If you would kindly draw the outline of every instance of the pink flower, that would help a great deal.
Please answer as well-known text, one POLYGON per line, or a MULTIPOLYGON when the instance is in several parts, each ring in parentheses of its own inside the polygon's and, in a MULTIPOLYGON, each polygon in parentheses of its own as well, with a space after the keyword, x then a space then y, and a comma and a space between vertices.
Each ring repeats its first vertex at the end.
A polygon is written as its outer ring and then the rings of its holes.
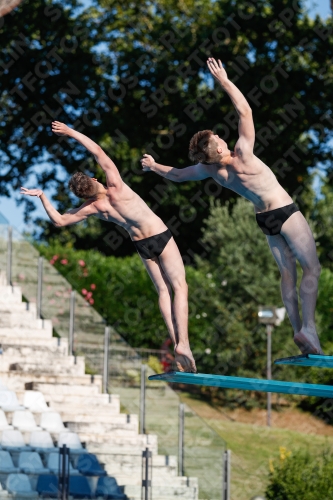
POLYGON ((83 267, 86 265, 84 261, 83 261, 81 258, 78 262, 79 265, 83 267))
POLYGON ((54 255, 52 258, 53 261, 55 261, 60 257, 58 255, 54 255))
POLYGON ((93 291, 94 290, 96 289, 96 285, 95 284, 91 284, 90 287, 93 291))
POLYGON ((94 304, 94 299, 91 298, 89 301, 89 302, 91 305, 94 304))
POLYGON ((92 297, 92 292, 88 292, 86 295, 86 298, 89 299, 92 297))
POLYGON ((62 262, 60 263, 64 265, 68 264, 68 260, 67 259, 63 259, 59 262, 62 262))
POLYGON ((82 289, 81 293, 84 295, 86 295, 88 293, 86 289, 82 289))
POLYGON ((53 265, 55 261, 52 259, 49 261, 51 265, 53 265))

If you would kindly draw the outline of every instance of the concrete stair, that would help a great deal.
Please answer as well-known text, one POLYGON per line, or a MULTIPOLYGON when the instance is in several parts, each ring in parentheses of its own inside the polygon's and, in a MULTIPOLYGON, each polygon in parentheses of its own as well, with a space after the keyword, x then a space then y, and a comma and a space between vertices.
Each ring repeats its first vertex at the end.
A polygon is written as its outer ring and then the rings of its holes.
MULTIPOLYGON (((120 413, 120 400, 118 395, 102 394, 102 378, 98 375, 85 375, 85 357, 68 356, 68 342, 65 338, 58 339, 52 336, 52 321, 36 319, 36 309, 34 304, 22 303, 22 294, 20 288, 0 285, 0 336, 3 353, 0 357, 0 382, 17 393, 19 403, 23 403, 25 390, 41 391, 49 408, 60 413, 62 421, 66 424, 68 431, 75 432, 88 451, 96 454, 103 463, 108 474, 112 474, 123 488, 129 500, 141 500, 142 462, 142 451, 149 447, 153 454, 153 500, 169 500, 173 497, 198 500, 198 488, 196 479, 177 476, 177 459, 173 456, 158 455, 158 444, 156 434, 138 434, 138 415, 120 413)), ((33 413, 36 425, 40 425, 41 414, 38 409, 33 413)), ((22 433, 26 445, 30 442, 30 432, 26 431, 22 433)), ((101 336, 89 336, 92 347, 95 339, 100 341, 101 336)), ((7 422, 12 422, 13 412, 7 412, 7 422)), ((52 433, 52 438, 57 441, 58 435, 52 433)))
POLYGON ((52 409, 60 412, 62 411, 71 413, 75 412, 75 408, 79 413, 87 413, 91 407, 91 415, 99 414, 101 412, 114 413, 118 413, 120 409, 119 397, 117 395, 113 395, 111 400, 109 394, 97 394, 88 396, 75 394, 56 394, 44 393, 46 401, 52 409))
POLYGON ((47 355, 51 355, 52 353, 65 356, 68 354, 68 343, 67 339, 53 337, 48 339, 29 337, 31 338, 23 338, 19 336, 13 337, 0 340, 4 351, 10 350, 11 349, 16 352, 21 351, 23 356, 33 355, 34 353, 43 352, 47 355))
MULTIPOLYGON (((35 377, 36 381, 30 382, 28 387, 24 387, 27 389, 43 392, 47 401, 47 396, 51 394, 62 395, 73 395, 85 396, 87 397, 100 394, 101 379, 100 377, 97 384, 92 383, 92 378, 89 374, 83 377, 75 377, 68 377, 59 375, 58 377, 53 376, 35 377), (42 378, 49 379, 47 380, 39 380, 42 378), (78 384, 82 381, 82 385, 78 384)), ((30 380, 32 378, 30 374, 30 380)))
MULTIPOLYGON (((174 481, 172 479, 172 484, 164 485, 166 484, 154 486, 153 483, 152 492, 152 498, 155 500, 168 500, 173 497, 176 497, 185 500, 198 500, 198 484, 196 478, 179 477, 180 480, 180 484, 173 485, 174 481)), ((132 500, 141 500, 141 486, 137 485, 126 485, 124 489, 124 493, 132 500)))

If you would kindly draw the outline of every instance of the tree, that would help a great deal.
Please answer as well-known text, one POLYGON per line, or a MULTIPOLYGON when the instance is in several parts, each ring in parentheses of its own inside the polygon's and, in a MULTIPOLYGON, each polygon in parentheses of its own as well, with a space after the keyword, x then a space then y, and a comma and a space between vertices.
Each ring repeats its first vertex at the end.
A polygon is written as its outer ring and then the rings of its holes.
POLYGON ((330 115, 331 102, 330 69, 331 39, 329 35, 330 20, 327 25, 318 18, 312 22, 300 8, 301 3, 290 0, 261 0, 252 5, 248 2, 225 0, 214 2, 207 0, 182 3, 171 0, 124 2, 120 4, 114 0, 100 0, 96 5, 95 17, 103 19, 99 34, 101 42, 108 44, 110 52, 102 54, 101 66, 107 70, 111 58, 117 60, 114 74, 110 78, 109 98, 114 103, 106 124, 109 131, 115 123, 127 138, 122 149, 109 150, 121 166, 127 180, 172 228, 186 261, 193 262, 193 253, 205 254, 200 242, 202 222, 209 208, 209 195, 234 203, 237 196, 208 180, 200 183, 171 184, 153 174, 142 174, 137 163, 142 151, 150 152, 161 162, 181 167, 189 164, 187 153, 189 139, 198 129, 215 128, 232 146, 237 137, 237 120, 230 100, 209 78, 205 69, 205 58, 213 53, 225 62, 229 75, 240 87, 249 100, 254 112, 257 134, 256 152, 274 171, 281 182, 305 210, 308 206, 309 185, 311 181, 306 168, 319 161, 331 159, 331 153, 322 146, 331 136, 332 122, 330 115))
MULTIPOLYGON (((63 137, 55 137, 50 130, 51 121, 55 119, 71 123, 83 130, 89 129, 92 136, 96 136, 97 126, 103 116, 103 91, 93 50, 94 43, 94 29, 88 19, 77 13, 78 2, 74 0, 63 2, 52 2, 48 0, 34 0, 24 3, 10 14, 0 20, 0 35, 2 54, 0 66, 1 78, 0 82, 1 122, 0 137, 1 167, 0 190, 1 195, 8 195, 9 185, 16 189, 24 183, 35 170, 36 166, 48 162, 37 178, 37 183, 43 187, 53 184, 57 190, 56 198, 60 205, 68 205, 69 197, 63 188, 63 179, 64 175, 59 166, 65 167, 67 173, 84 167, 83 161, 87 155, 75 144, 67 144, 63 137)), ((25 199, 29 213, 34 205, 25 199)))
MULTIPOLYGON (((53 4, 48 0, 34 0, 20 6, 13 16, 7 16, 1 28, 1 42, 8 68, 0 83, 2 111, 1 148, 4 173, 2 192, 7 192, 3 183, 10 183, 16 187, 20 179, 32 171, 32 166, 47 156, 54 166, 63 165, 67 176, 79 168, 95 175, 98 170, 92 161, 86 161, 87 154, 72 142, 65 143, 50 136, 40 114, 33 119, 40 125, 30 125, 33 116, 46 106, 55 111, 54 94, 63 104, 57 118, 74 125, 79 115, 87 134, 102 144, 119 167, 125 180, 141 195, 172 229, 186 262, 193 263, 195 253, 206 255, 200 241, 202 222, 209 208, 209 197, 214 196, 233 203, 237 197, 209 180, 199 183, 171 184, 153 174, 143 174, 138 161, 143 151, 151 152, 160 161, 181 167, 188 165, 187 152, 189 139, 198 129, 213 128, 233 146, 237 136, 237 125, 232 104, 207 76, 205 60, 208 55, 214 54, 225 62, 229 75, 246 95, 253 109, 257 135, 256 153, 271 167, 283 185, 306 210, 310 179, 307 168, 319 162, 331 162, 331 150, 324 147, 331 136, 332 71, 330 62, 332 55, 331 21, 310 20, 300 8, 302 2, 294 0, 259 0, 255 3, 230 0, 193 0, 182 3, 174 0, 137 1, 96 0, 94 7, 78 15, 74 0, 64 4, 53 4), (33 84, 37 90, 31 92, 26 85, 13 93, 13 88, 39 63, 45 74, 49 63, 53 65, 46 77, 33 84), (29 40, 28 46, 19 46, 13 63, 10 46, 21 34, 29 40), (63 63, 47 57, 56 44, 63 63), (81 94, 69 93, 68 80, 81 94), (91 108, 97 111, 84 119, 84 113, 91 108), (20 89, 29 97, 25 101, 18 93, 20 89)), ((62 232, 62 243, 69 242, 77 248, 95 247, 107 254, 124 255, 134 252, 130 239, 116 229, 94 220, 79 230, 75 227, 62 232)), ((66 191, 58 168, 50 172, 47 168, 37 181, 46 184, 54 181, 57 187, 56 199, 62 211, 74 202, 66 191)), ((43 224, 45 240, 58 236, 60 231, 49 224, 43 224)))
POLYGON ((292 500, 296 498, 310 500, 315 500, 319 498, 332 498, 333 490, 331 479, 333 471, 333 460, 332 455, 328 450, 320 455, 315 457, 308 452, 303 452, 299 451, 294 454, 282 451, 279 463, 274 463, 270 474, 268 486, 266 490, 266 494, 267 500, 292 500))

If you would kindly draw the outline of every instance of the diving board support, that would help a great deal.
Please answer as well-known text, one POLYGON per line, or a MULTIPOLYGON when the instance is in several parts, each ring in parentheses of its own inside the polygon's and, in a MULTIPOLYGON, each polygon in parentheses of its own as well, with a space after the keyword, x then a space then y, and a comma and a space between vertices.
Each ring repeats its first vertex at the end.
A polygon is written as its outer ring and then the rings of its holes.
POLYGON ((322 368, 333 368, 333 356, 328 355, 306 354, 301 355, 282 358, 278 359, 273 362, 276 364, 303 366, 310 366, 322 368))
POLYGON ((158 380, 172 383, 191 384, 234 389, 255 391, 280 393, 297 395, 314 396, 328 398, 333 398, 333 386, 327 385, 310 384, 298 382, 288 382, 276 380, 271 380, 237 377, 196 373, 178 372, 171 372, 150 376, 148 380, 158 380))

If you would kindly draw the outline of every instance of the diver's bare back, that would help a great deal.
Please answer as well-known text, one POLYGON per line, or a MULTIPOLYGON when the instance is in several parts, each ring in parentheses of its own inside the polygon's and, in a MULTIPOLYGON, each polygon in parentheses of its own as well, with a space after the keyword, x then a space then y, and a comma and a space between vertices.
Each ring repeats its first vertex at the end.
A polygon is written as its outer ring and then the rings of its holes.
POLYGON ((209 170, 211 177, 221 185, 230 189, 252 202, 255 208, 255 213, 264 212, 285 206, 293 201, 286 191, 282 187, 278 182, 275 175, 269 167, 253 154, 248 154, 242 157, 242 152, 238 149, 236 143, 235 152, 231 154, 230 161, 226 164, 204 165, 204 168, 209 170))
POLYGON ((128 232, 134 241, 144 239, 162 232, 166 230, 167 226, 163 222, 148 206, 141 197, 137 194, 126 184, 122 181, 115 186, 108 186, 105 196, 88 202, 92 204, 93 215, 101 219, 109 222, 113 222, 125 228, 128 232))

